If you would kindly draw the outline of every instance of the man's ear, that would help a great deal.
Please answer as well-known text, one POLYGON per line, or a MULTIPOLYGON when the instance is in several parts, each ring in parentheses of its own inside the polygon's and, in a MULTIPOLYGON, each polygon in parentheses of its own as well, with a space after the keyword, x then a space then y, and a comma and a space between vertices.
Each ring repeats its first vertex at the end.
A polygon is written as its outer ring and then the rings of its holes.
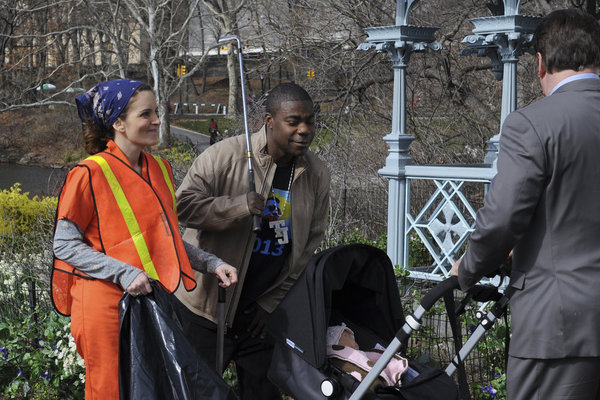
POLYGON ((266 113, 265 116, 265 125, 268 127, 266 128, 272 129, 273 127, 273 117, 270 113, 266 113))
POLYGON ((544 78, 547 73, 547 71, 543 61, 541 53, 537 52, 536 55, 537 59, 538 69, 539 78, 542 79, 544 78))

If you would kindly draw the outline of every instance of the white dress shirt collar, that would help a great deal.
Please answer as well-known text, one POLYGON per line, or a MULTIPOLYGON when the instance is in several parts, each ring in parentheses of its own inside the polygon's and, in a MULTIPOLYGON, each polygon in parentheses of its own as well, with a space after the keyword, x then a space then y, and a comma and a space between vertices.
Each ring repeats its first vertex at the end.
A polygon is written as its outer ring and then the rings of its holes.
POLYGON ((593 73, 585 73, 581 74, 578 74, 572 75, 564 79, 557 84, 552 90, 550 94, 551 95, 560 87, 566 84, 577 80, 586 79, 600 79, 600 78, 597 74, 593 73))

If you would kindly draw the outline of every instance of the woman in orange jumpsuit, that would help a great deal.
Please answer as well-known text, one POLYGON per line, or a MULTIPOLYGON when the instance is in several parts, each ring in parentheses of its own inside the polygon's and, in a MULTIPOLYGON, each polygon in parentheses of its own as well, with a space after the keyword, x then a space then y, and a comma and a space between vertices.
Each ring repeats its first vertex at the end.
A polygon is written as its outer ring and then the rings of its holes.
POLYGON ((101 83, 76 99, 79 115, 83 123, 86 150, 91 156, 78 164, 69 172, 59 199, 54 245, 55 260, 52 276, 53 301, 59 313, 71 316, 71 330, 86 367, 86 400, 101 399, 119 399, 118 369, 119 301, 125 291, 135 296, 148 294, 152 290, 148 279, 159 281, 171 293, 181 284, 190 291, 196 285, 191 268, 204 272, 215 273, 226 287, 237 282, 237 270, 214 256, 184 242, 179 233, 172 170, 166 161, 143 151, 145 147, 156 145, 159 140, 156 97, 149 86, 135 80, 121 79, 101 83))

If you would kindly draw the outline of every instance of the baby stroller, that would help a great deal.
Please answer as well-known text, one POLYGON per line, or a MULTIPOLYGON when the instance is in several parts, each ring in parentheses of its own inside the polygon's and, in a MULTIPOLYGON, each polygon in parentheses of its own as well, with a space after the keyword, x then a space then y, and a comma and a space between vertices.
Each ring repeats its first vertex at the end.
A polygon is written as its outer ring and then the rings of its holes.
POLYGON ((411 364, 419 374, 413 381, 400 387, 381 387, 374 391, 369 388, 395 353, 402 351, 411 333, 418 328, 422 316, 440 299, 458 287, 457 279, 451 278, 440 283, 424 296, 418 309, 404 320, 399 293, 392 265, 386 253, 371 246, 356 244, 335 247, 315 255, 286 297, 272 314, 269 323, 269 331, 275 340, 275 347, 268 377, 285 392, 298 400, 329 399, 339 400, 368 398, 377 399, 459 399, 458 387, 450 377, 490 326, 504 311, 506 303, 501 301, 502 295, 494 288, 477 287, 472 296, 477 301, 492 300, 498 302, 483 320, 484 328, 478 327, 445 371, 428 367, 424 368, 411 364), (326 350, 326 332, 329 325, 338 325, 342 322, 346 323, 354 332, 356 341, 361 348, 372 348, 379 343, 388 346, 362 382, 340 370, 328 361, 326 350))

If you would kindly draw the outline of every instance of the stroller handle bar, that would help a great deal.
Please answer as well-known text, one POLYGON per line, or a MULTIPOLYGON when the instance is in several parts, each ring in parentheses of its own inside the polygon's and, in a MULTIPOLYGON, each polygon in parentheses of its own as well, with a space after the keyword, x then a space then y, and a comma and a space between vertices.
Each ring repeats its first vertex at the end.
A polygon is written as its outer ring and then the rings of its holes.
POLYGON ((455 277, 451 277, 439 283, 433 288, 421 299, 420 306, 411 315, 407 315, 405 324, 397 333, 386 349, 367 375, 363 379, 359 385, 354 391, 349 400, 357 400, 362 399, 364 395, 368 393, 370 387, 395 353, 401 348, 403 340, 409 337, 412 332, 419 329, 421 324, 421 317, 442 297, 447 293, 459 287, 458 279, 455 277))
POLYGON ((428 311, 432 308, 434 304, 448 292, 459 288, 458 277, 453 276, 437 284, 434 288, 433 288, 425 295, 423 297, 420 303, 423 308, 428 311))
MULTIPOLYGON (((371 385, 385 367, 389 361, 402 346, 402 342, 410 336, 412 332, 419 329, 421 325, 421 319, 433 306, 436 302, 447 294, 460 287, 457 277, 451 277, 439 283, 433 288, 421 299, 420 306, 411 314, 407 315, 405 323, 395 336, 379 359, 354 391, 349 400, 358 400, 368 393, 371 385)), ((497 300, 497 293, 495 289, 476 286, 469 290, 468 294, 479 301, 492 299, 497 300)), ((446 371, 449 376, 454 372, 456 360, 446 371)), ((486 329, 480 328, 476 335, 480 338, 486 329)), ((467 356, 468 352, 460 355, 461 359, 467 356)), ((493 317, 497 317, 492 315, 488 316, 493 324, 493 317)), ((475 346, 470 342, 468 347, 475 346)), ((472 343, 476 343, 475 338, 472 343)))

